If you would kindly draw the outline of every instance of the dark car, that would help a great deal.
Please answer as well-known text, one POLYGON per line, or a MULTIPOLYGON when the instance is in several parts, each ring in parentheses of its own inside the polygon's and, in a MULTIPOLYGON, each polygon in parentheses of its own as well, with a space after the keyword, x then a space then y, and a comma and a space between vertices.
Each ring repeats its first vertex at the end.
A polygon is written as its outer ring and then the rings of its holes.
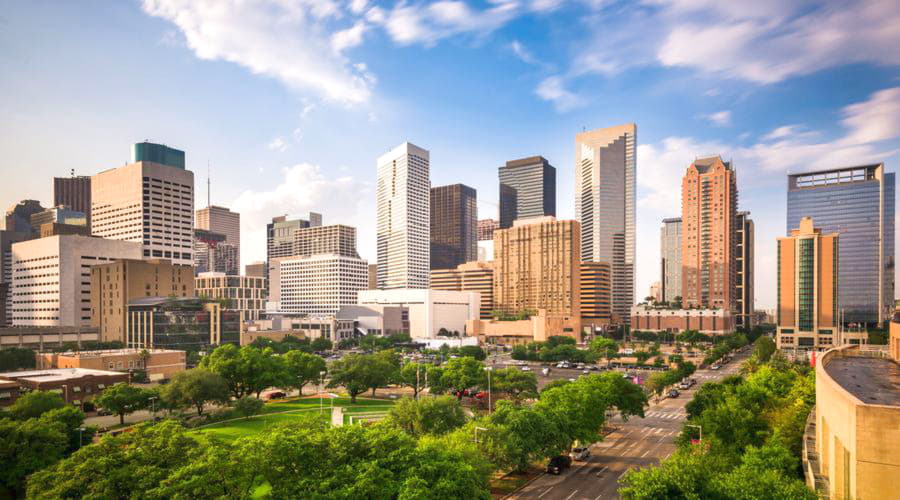
POLYGON ((269 400, 280 399, 284 399, 287 395, 283 392, 273 392, 268 394, 268 398, 269 400))
POLYGON ((680 394, 678 390, 677 389, 673 389, 669 391, 667 395, 670 398, 677 398, 680 394))
POLYGON ((572 463, 572 458, 568 456, 557 456, 550 459, 547 468, 547 473, 557 475, 561 474, 564 470, 570 467, 572 463))

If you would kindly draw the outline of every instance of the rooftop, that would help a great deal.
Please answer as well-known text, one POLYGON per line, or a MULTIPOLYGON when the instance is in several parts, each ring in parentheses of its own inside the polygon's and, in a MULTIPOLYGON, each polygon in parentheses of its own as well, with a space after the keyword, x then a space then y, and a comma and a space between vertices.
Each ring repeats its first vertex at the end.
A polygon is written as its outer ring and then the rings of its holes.
MULTIPOLYGON (((145 349, 130 348, 123 348, 121 349, 89 350, 83 351, 72 351, 57 353, 41 353, 44 354, 55 354, 59 356, 85 358, 94 358, 113 355, 138 354, 145 349)), ((182 352, 184 351, 165 349, 146 349, 151 354, 171 353, 182 352)))
POLYGON ((123 372, 106 371, 81 368, 59 368, 55 369, 31 370, 0 373, 0 379, 23 380, 27 380, 35 382, 45 382, 64 381, 89 376, 108 376, 112 375, 119 376, 123 375, 123 372))
POLYGON ((835 357, 823 367, 830 377, 863 403, 870 404, 894 406, 900 406, 900 367, 890 359, 878 358, 846 356, 847 357, 835 357))

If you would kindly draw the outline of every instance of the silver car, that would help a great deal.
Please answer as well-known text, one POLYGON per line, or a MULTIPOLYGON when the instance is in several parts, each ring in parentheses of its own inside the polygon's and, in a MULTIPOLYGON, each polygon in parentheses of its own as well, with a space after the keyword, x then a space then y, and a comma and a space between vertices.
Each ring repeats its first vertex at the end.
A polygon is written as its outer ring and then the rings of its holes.
POLYGON ((575 460, 583 461, 587 460, 590 456, 590 451, 589 447, 585 446, 583 447, 578 447, 574 448, 570 454, 571 457, 575 460))

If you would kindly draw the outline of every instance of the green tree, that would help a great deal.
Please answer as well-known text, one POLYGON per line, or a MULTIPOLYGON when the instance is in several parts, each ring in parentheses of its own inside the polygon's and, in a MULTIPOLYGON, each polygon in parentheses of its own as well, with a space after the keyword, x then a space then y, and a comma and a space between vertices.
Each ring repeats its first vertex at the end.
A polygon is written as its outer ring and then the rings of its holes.
POLYGON ((534 461, 556 455, 569 448, 571 440, 562 428, 563 413, 547 411, 546 407, 517 406, 508 401, 500 400, 493 413, 486 419, 473 424, 488 429, 481 434, 479 442, 496 466, 502 469, 524 470, 534 461))
POLYGON ((12 347, 0 349, 0 371, 12 371, 24 369, 34 369, 36 364, 35 352, 30 349, 12 347))
POLYGON ((590 345, 591 350, 607 360, 607 366, 612 362, 610 361, 616 357, 619 349, 619 344, 611 339, 601 337, 593 340, 590 345))
POLYGON ((492 371, 490 383, 492 392, 509 394, 514 400, 518 401, 523 398, 533 397, 537 397, 537 380, 536 375, 532 372, 524 372, 515 368, 510 367, 492 371))
POLYGON ((12 417, 18 420, 23 420, 40 417, 43 413, 66 406, 66 403, 60 395, 54 392, 46 391, 32 391, 21 396, 9 407, 9 412, 12 417))
POLYGON ((124 425, 124 419, 126 415, 145 408, 149 407, 149 398, 153 396, 153 392, 148 390, 129 385, 126 383, 118 383, 102 391, 93 401, 98 406, 119 416, 120 420, 120 425, 124 425))
POLYGON ((329 388, 343 387, 351 397, 351 403, 355 403, 358 395, 364 392, 374 385, 379 384, 382 379, 379 364, 373 355, 359 354, 349 354, 334 362, 331 366, 329 388))
POLYGON ((399 374, 400 383, 413 389, 413 397, 417 400, 420 391, 424 389, 425 383, 427 379, 427 370, 429 365, 425 365, 415 362, 410 362, 403 365, 399 374))
POLYGON ((466 416, 460 403, 454 398, 450 396, 439 396, 439 397, 416 400, 411 398, 402 398, 391 408, 388 414, 388 420, 416 438, 428 434, 438 435, 447 433, 465 424, 466 416))
POLYGON ((287 352, 283 357, 283 361, 285 378, 283 383, 286 387, 297 389, 301 395, 305 384, 314 383, 320 380, 322 372, 326 371, 326 364, 324 359, 320 356, 295 350, 287 352))
POLYGON ((241 348, 232 344, 225 344, 218 347, 211 353, 203 358, 200 366, 219 375, 225 379, 232 397, 239 399, 249 392, 248 387, 247 380, 249 376, 240 356, 241 348))
MULTIPOLYGON (((244 455, 240 441, 234 447, 213 442, 201 448, 200 453, 189 462, 174 470, 154 488, 145 495, 150 498, 176 498, 180 499, 211 498, 238 500, 253 497, 253 490, 259 485, 257 479, 260 473, 258 464, 244 455)), ((259 401, 249 397, 248 400, 259 401)))
POLYGON ((486 385, 486 377, 483 365, 478 361, 469 357, 463 357, 449 360, 444 369, 441 379, 441 383, 458 394, 458 399, 462 399, 462 391, 472 388, 486 385))
POLYGON ((246 419, 248 419, 261 411, 264 405, 262 400, 248 396, 246 396, 234 402, 234 407, 235 411, 246 419))
POLYGON ((486 462, 478 450, 471 442, 455 439, 426 437, 419 440, 415 452, 416 459, 408 472, 407 477, 400 487, 398 500, 416 500, 425 499, 432 500, 460 498, 487 500, 491 498, 489 486, 490 464, 486 462))
POLYGON ((332 350, 333 346, 332 341, 324 337, 319 337, 315 339, 310 343, 311 349, 316 352, 320 352, 325 351, 332 350))
POLYGON ((0 419, 0 464, 0 483, 9 498, 19 498, 24 489, 26 476, 49 466, 61 458, 69 446, 69 439, 62 423, 56 422, 51 423, 34 418, 21 421, 15 421, 7 419, 0 419))
POLYGON ((462 346, 459 350, 459 356, 468 356, 473 358, 479 361, 484 361, 487 356, 484 350, 480 346, 473 345, 469 346, 462 346))
POLYGON ((551 348, 561 345, 569 345, 576 346, 576 341, 574 338, 566 336, 555 335, 547 338, 546 345, 551 348))
POLYGON ((210 403, 225 404, 229 398, 228 384, 223 377, 205 368, 195 368, 174 374, 170 382, 161 389, 160 396, 164 403, 171 408, 193 407, 197 412, 197 416, 202 416, 205 406, 210 403))
POLYGON ((82 410, 73 406, 66 406, 66 407, 54 409, 43 413, 39 418, 40 421, 48 425, 61 424, 62 428, 68 437, 69 443, 66 452, 68 453, 76 450, 81 447, 85 441, 90 442, 97 428, 93 427, 82 427, 86 416, 82 410))
POLYGON ((770 359, 777 349, 774 341, 770 337, 764 336, 759 336, 754 343, 754 355, 760 362, 765 363, 770 359))

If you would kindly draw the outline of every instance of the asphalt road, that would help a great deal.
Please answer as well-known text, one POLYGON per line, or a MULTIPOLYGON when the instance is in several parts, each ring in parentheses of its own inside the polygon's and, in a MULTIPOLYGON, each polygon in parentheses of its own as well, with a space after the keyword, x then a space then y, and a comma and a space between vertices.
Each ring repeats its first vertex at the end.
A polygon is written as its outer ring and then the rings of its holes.
POLYGON ((686 416, 684 408, 695 392, 703 383, 718 380, 737 371, 746 355, 738 355, 727 365, 718 370, 699 370, 692 376, 699 382, 691 389, 683 391, 678 398, 661 400, 658 404, 651 404, 645 411, 645 418, 632 418, 625 422, 615 418, 612 424, 617 428, 601 442, 591 446, 591 455, 587 461, 575 461, 570 469, 558 476, 544 474, 509 497, 548 500, 573 500, 610 498, 618 498, 618 480, 628 469, 655 465, 675 451, 674 440, 680 432, 686 416))

